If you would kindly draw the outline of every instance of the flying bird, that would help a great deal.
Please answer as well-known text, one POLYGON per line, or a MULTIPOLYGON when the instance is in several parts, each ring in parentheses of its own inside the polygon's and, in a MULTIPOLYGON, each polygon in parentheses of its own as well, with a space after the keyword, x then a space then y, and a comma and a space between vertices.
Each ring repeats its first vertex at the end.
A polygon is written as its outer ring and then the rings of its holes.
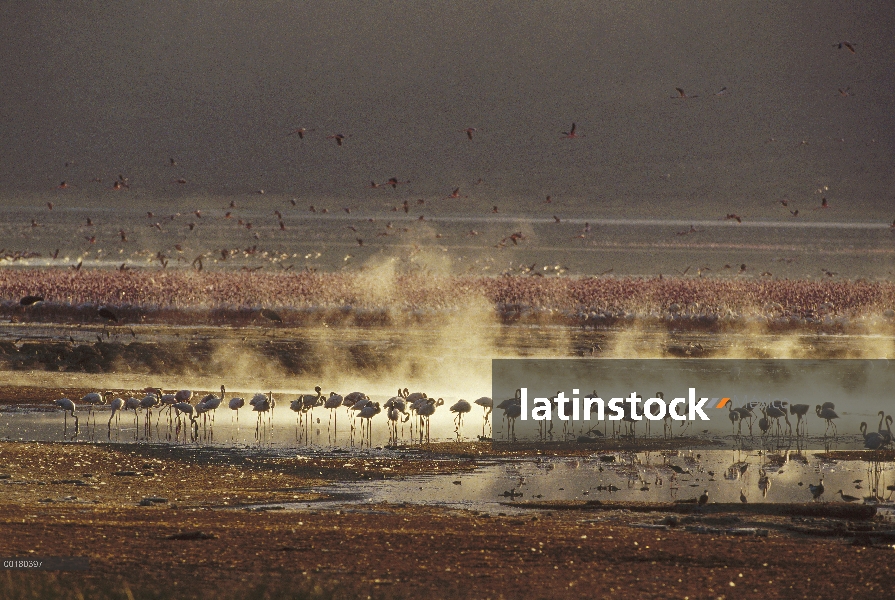
POLYGON ((851 42, 847 41, 841 41, 832 45, 832 46, 840 49, 844 48, 848 50, 852 53, 856 53, 854 46, 851 42))
POLYGON ((469 140, 473 140, 473 133, 477 131, 477 128, 470 127, 465 129, 459 130, 461 132, 465 132, 469 140))
POLYGON ((569 131, 567 132, 561 132, 564 137, 568 139, 578 138, 579 136, 576 132, 576 123, 573 122, 569 131))
POLYGON ((335 134, 330 136, 327 136, 327 139, 334 139, 336 142, 338 146, 342 146, 345 138, 350 137, 340 133, 339 134, 335 134))
MULTIPOLYGON (((286 135, 289 136, 297 134, 301 140, 304 138, 305 133, 315 131, 314 129, 308 129, 301 127, 296 129, 295 129, 286 135)), ((342 143, 338 142, 340 145, 342 143)))
POLYGON ((678 96, 673 96, 670 98, 675 99, 690 99, 700 97, 697 95, 687 95, 685 91, 681 88, 675 88, 678 93, 678 96))

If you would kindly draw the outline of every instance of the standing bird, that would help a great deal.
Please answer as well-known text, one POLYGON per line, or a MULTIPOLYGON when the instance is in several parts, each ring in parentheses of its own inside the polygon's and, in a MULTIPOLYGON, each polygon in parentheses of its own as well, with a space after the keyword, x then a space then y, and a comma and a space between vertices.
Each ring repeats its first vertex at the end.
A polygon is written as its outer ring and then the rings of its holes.
MULTIPOLYGON (((105 405, 107 396, 113 394, 109 390, 101 394, 97 392, 91 392, 83 396, 80 400, 83 403, 88 405, 88 428, 89 426, 89 418, 93 411, 93 407, 99 405, 105 405)), ((95 417, 94 419, 94 427, 95 425, 95 417)))
MULTIPOLYGON (((370 402, 359 411, 358 416, 359 418, 366 419, 366 431, 368 446, 372 446, 372 418, 381 412, 381 408, 379 402, 370 402)), ((362 438, 363 436, 363 421, 362 423, 362 438)))
POLYGON ((838 418, 838 414, 833 410, 832 403, 826 403, 823 405, 816 405, 816 412, 817 416, 827 421, 827 427, 825 431, 825 436, 832 425, 834 438, 837 434, 836 426, 833 420, 838 418))
POLYGON ((809 484, 809 490, 812 495, 814 500, 820 499, 824 492, 823 477, 822 475, 820 481, 818 485, 809 484))
POLYGON ((146 431, 147 439, 151 434, 151 423, 152 409, 155 407, 160 405, 160 398, 155 393, 155 389, 151 390, 147 390, 145 396, 140 401, 140 408, 146 412, 146 416, 144 424, 144 428, 146 431))
POLYGON ((64 431, 67 431, 67 419, 69 412, 75 421, 75 432, 79 432, 79 423, 78 418, 75 414, 76 406, 70 399, 66 398, 54 400, 54 404, 63 410, 65 418, 64 427, 64 431))
POLYGON ((211 433, 213 439, 214 412, 221 404, 223 402, 225 394, 225 386, 221 384, 221 396, 219 397, 214 394, 208 394, 196 405, 197 417, 202 414, 203 418, 203 431, 207 423, 207 413, 211 413, 212 420, 211 433))
POLYGON ((337 439, 337 410, 342 404, 344 400, 342 396, 331 391, 328 397, 324 403, 324 408, 329 410, 329 421, 333 428, 333 439, 337 439))
POLYGON ((120 412, 124 406, 124 401, 121 397, 117 397, 112 400, 110 404, 111 408, 111 414, 109 418, 108 423, 109 434, 111 434, 111 423, 113 418, 116 418, 116 426, 119 422, 120 412))
POLYGON ((841 489, 836 493, 840 495, 841 499, 845 502, 857 502, 861 500, 860 498, 849 495, 844 494, 842 489, 841 489))
POLYGON ((741 503, 747 503, 748 501, 746 496, 744 492, 745 491, 741 489, 740 498, 741 503))
POLYGON ((139 422, 138 415, 137 411, 141 408, 141 404, 140 400, 130 395, 125 401, 125 410, 133 410, 135 417, 135 438, 138 437, 139 429, 139 422))
POLYGON ((891 444, 892 440, 892 433, 890 427, 892 420, 892 416, 885 416, 884 411, 879 411, 880 418, 880 422, 878 426, 878 433, 883 439, 883 444, 887 445, 891 444), (884 419, 887 425, 887 429, 882 429, 884 419))
POLYGON ((708 495, 707 490, 704 490, 703 494, 698 498, 698 505, 703 506, 707 504, 709 499, 708 495))
POLYGON ((189 416, 191 427, 191 436, 194 441, 198 436, 198 423, 194 413, 194 407, 187 402, 178 402, 173 405, 173 408, 176 412, 178 421, 177 430, 179 436, 179 432, 181 423, 180 418, 181 413, 189 416))
POLYGON ((868 427, 866 422, 862 422, 860 425, 860 430, 864 440, 864 447, 871 450, 877 450, 883 447, 885 443, 884 437, 877 432, 866 433, 868 427))
POLYGON ((239 409, 243 408, 245 404, 245 400, 241 397, 233 397, 229 402, 228 406, 230 410, 234 411, 235 413, 237 425, 238 426, 238 414, 239 409))
POLYGON ((450 411, 456 413, 455 423, 456 421, 456 431, 458 442, 461 438, 461 434, 463 415, 471 411, 471 404, 467 401, 463 399, 459 399, 455 404, 450 407, 450 411))
POLYGON ((486 429, 490 416, 493 410, 493 400, 489 397, 481 397, 474 401, 475 404, 481 406, 484 410, 483 431, 482 436, 485 437, 486 429))
POLYGON ((272 396, 272 390, 266 395, 259 393, 254 395, 250 403, 253 407, 253 411, 258 413, 256 428, 256 439, 261 440, 260 432, 261 434, 262 414, 268 413, 268 422, 272 431, 272 411, 275 405, 275 401, 272 396))
POLYGON ((443 398, 439 398, 436 400, 432 398, 427 398, 423 406, 417 409, 417 413, 421 419, 425 419, 425 428, 427 443, 430 443, 430 418, 434 413, 437 407, 444 404, 443 398))
MULTIPOLYGON (((810 409, 810 405, 806 404, 790 404, 789 408, 790 414, 797 416, 796 435, 800 435, 800 427, 802 424, 803 419, 807 414, 808 410, 810 409)), ((804 427, 805 431, 807 428, 807 420, 805 420, 804 427)))
POLYGON ((731 422, 732 428, 732 435, 734 431, 734 425, 739 424, 740 416, 739 412, 733 409, 732 401, 728 403, 729 410, 728 417, 731 422))

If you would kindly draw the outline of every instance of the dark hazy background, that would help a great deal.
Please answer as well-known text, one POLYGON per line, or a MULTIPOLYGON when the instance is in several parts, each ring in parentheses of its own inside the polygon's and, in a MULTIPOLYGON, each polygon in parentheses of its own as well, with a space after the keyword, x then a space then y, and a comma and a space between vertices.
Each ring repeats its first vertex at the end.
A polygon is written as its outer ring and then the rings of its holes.
POLYGON ((783 196, 808 199, 824 184, 830 200, 854 217, 891 220, 895 201, 895 137, 895 2, 601 1, 528 2, 488 0, 423 3, 409 1, 161 2, 4 1, 0 6, 0 46, 4 58, 0 78, 0 183, 6 199, 28 192, 51 191, 62 180, 78 183, 86 196, 104 193, 107 186, 86 184, 95 176, 109 183, 121 172, 132 181, 132 191, 156 196, 244 194, 259 189, 300 198, 365 196, 367 182, 395 176, 412 181, 413 195, 444 194, 482 178, 481 199, 540 199, 546 194, 601 203, 612 214, 626 213, 633 206, 663 204, 686 217, 709 201, 755 214, 783 196), (303 141, 286 133, 299 126, 316 129, 303 141), (339 132, 350 135, 342 149, 323 137, 339 132), (574 120, 583 139, 560 138, 574 120), (853 42, 858 53, 832 47, 840 39, 853 42), (677 101, 675 86, 699 98, 677 101), (472 143, 458 129, 481 128, 472 143))

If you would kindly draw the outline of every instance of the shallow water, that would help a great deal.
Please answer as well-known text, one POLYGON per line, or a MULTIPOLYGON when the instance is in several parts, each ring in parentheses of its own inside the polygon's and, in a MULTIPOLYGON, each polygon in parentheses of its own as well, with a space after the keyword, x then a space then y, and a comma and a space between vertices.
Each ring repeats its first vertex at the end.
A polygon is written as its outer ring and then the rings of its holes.
POLYGON ((582 500, 656 502, 669 502, 698 498, 706 489, 711 502, 739 503, 741 491, 751 503, 799 503, 813 500, 808 484, 818 484, 822 476, 825 489, 822 501, 842 501, 836 492, 841 489, 845 495, 861 498, 872 495, 870 488, 881 490, 880 497, 892 495, 885 489, 895 481, 895 464, 883 464, 874 478, 870 464, 859 461, 821 461, 815 452, 766 454, 711 450, 662 453, 609 454, 584 458, 547 458, 511 460, 502 459, 480 465, 474 472, 452 475, 427 476, 333 485, 314 489, 328 493, 346 496, 344 500, 320 503, 305 502, 281 505, 294 510, 312 510, 349 504, 411 503, 494 512, 513 512, 512 505, 515 501, 559 501, 582 500), (680 468, 685 473, 677 474, 671 466, 680 468))

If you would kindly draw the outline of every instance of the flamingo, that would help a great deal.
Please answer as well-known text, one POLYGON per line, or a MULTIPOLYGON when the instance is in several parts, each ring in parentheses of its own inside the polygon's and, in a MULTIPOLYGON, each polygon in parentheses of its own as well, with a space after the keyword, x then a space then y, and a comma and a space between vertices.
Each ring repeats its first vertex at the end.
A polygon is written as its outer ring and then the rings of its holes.
POLYGON ((226 390, 224 385, 221 385, 221 396, 219 397, 214 394, 209 394, 203 397, 203 399, 196 405, 197 415, 203 415, 203 430, 207 422, 207 418, 206 413, 212 412, 212 439, 213 437, 214 412, 222 403, 224 399, 226 390))
POLYGON ((342 404, 344 400, 342 396, 331 391, 329 396, 324 403, 324 408, 330 410, 330 421, 333 425, 334 429, 334 437, 337 437, 337 410, 342 404))
MULTIPOLYGON (((791 415, 796 415, 797 419, 796 434, 798 437, 803 418, 807 415, 808 410, 810 410, 810 405, 806 404, 790 404, 789 409, 791 415)), ((807 427, 807 421, 806 419, 805 424, 805 430, 807 427)))
MULTIPOLYGON (((167 409, 168 414, 169 428, 171 424, 171 412, 173 405, 177 402, 176 395, 171 393, 164 394, 162 388, 156 388, 160 401, 161 406, 167 409)), ((159 411, 159 415, 162 413, 159 411)))
POLYGON ((391 425, 390 443, 397 444, 397 422, 405 423, 410 419, 410 415, 407 411, 407 403, 400 388, 397 395, 390 398, 385 402, 384 406, 388 412, 386 413, 391 425), (402 414, 404 417, 402 420, 402 414))
MULTIPOLYGON (((93 411, 93 407, 97 405, 105 405, 107 396, 113 394, 109 390, 101 394, 97 392, 91 392, 83 396, 80 400, 83 403, 88 405, 88 427, 89 425, 89 418, 93 411)), ((94 420, 94 426, 95 424, 95 418, 94 420)))
POLYGON ((243 408, 245 404, 244 398, 240 397, 233 397, 229 402, 228 407, 235 412, 237 425, 238 426, 238 414, 239 409, 243 408))
MULTIPOLYGON (((123 398, 117 397, 112 400, 110 404, 111 408, 111 414, 108 423, 109 432, 111 435, 111 422, 113 418, 120 417, 119 411, 122 410, 125 404, 123 398)), ((118 419, 116 419, 116 424, 118 423, 118 419)))
POLYGON ((147 431, 147 436, 151 435, 151 421, 152 409, 160 404, 160 400, 154 391, 147 391, 147 393, 141 401, 140 399, 140 408, 146 411, 147 417, 145 420, 144 427, 147 431))
POLYGON ((567 132, 561 132, 565 139, 572 139, 580 137, 576 132, 576 123, 573 122, 569 131, 567 132))
POLYGON ((459 399, 455 404, 450 407, 450 411, 457 414, 455 421, 456 421, 456 430, 458 441, 461 439, 461 434, 463 415, 471 411, 471 404, 467 401, 463 399, 459 399))
POLYGON ((732 407, 732 403, 729 403, 728 406, 729 410, 728 417, 731 422, 732 428, 732 435, 734 432, 734 425, 739 423, 740 417, 740 413, 732 407))
POLYGON ((838 415, 833 408, 832 403, 826 403, 823 405, 816 405, 816 412, 817 416, 827 421, 827 427, 825 431, 825 437, 830 427, 832 426, 834 431, 834 436, 838 435, 837 434, 836 426, 833 420, 838 418, 838 415))
POLYGON ((272 428, 272 411, 275 405, 275 401, 272 396, 272 390, 266 395, 259 393, 254 395, 250 403, 253 407, 253 411, 258 413, 258 417, 256 427, 256 438, 260 440, 260 436, 259 436, 263 413, 268 413, 268 417, 271 428, 272 428))
POLYGON ((789 421, 787 411, 779 406, 777 402, 773 402, 766 408, 766 415, 775 421, 775 429, 776 435, 779 435, 780 429, 779 418, 784 418, 789 432, 792 432, 791 424, 789 421))
POLYGON ((429 419, 434 413, 437 407, 445 404, 442 398, 435 399, 427 398, 423 406, 417 409, 417 413, 420 417, 425 419, 425 428, 427 440, 427 443, 430 443, 430 426, 429 419))
POLYGON ((489 418, 493 410, 493 400, 489 397, 481 397, 474 401, 475 404, 480 406, 484 409, 483 432, 482 437, 485 437, 485 433, 489 418))
POLYGON ((766 435, 771 426, 770 420, 767 415, 767 412, 765 408, 761 408, 762 417, 759 421, 758 425, 762 433, 762 438, 766 435))
POLYGON ((175 403, 172 407, 176 412, 178 420, 178 433, 180 428, 180 415, 185 414, 189 416, 190 422, 193 428, 193 438, 198 437, 198 424, 194 414, 194 408, 189 402, 181 402, 175 403))
POLYGON ((306 425, 308 426, 307 439, 310 439, 310 429, 312 422, 312 412, 315 407, 324 405, 324 398, 322 394, 320 385, 314 387, 315 394, 305 394, 300 396, 303 406, 303 413, 307 413, 307 418, 306 425))
POLYGON ((867 433, 868 426, 866 422, 861 422, 860 428, 864 441, 864 447, 868 449, 875 450, 882 448, 885 444, 885 439, 880 433, 876 432, 867 433))
POLYGON ((358 416, 363 419, 367 419, 367 431, 368 447, 372 442, 372 424, 371 419, 377 414, 381 413, 381 408, 378 402, 370 402, 360 410, 358 416))
POLYGON ((79 429, 79 423, 78 418, 75 414, 76 407, 72 400, 65 398, 54 400, 54 404, 63 410, 65 418, 64 430, 67 430, 67 419, 69 412, 75 421, 75 432, 77 433, 79 429))
POLYGON ((133 410, 135 415, 135 429, 136 427, 135 438, 138 434, 139 428, 139 422, 137 410, 141 408, 141 404, 140 400, 130 395, 125 401, 125 410, 133 410))
POLYGON ((504 415, 508 422, 508 435, 511 435, 512 442, 516 442, 515 433, 515 420, 520 416, 522 411, 521 403, 510 403, 504 410, 504 415))
POLYGON ((888 425, 893 421, 891 416, 886 417, 884 414, 884 411, 879 411, 880 418, 880 422, 878 428, 878 434, 882 437, 884 441, 884 445, 889 445, 892 441, 892 433, 888 425), (882 427, 884 420, 887 424, 887 428, 885 431, 882 427))

